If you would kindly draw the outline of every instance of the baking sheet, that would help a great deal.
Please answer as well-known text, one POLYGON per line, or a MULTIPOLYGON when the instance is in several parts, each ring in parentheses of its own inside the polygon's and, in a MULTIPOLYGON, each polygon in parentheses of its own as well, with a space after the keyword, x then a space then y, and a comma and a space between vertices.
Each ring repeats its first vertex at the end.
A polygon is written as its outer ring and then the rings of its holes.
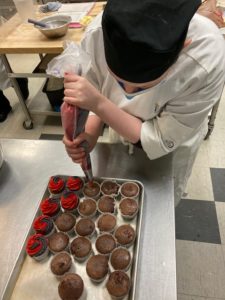
MULTIPOLYGON (((53 255, 49 256, 49 258, 42 262, 37 262, 27 255, 25 253, 25 248, 26 240, 23 249, 18 258, 17 265, 15 266, 14 271, 7 285, 3 299, 20 300, 20 299, 27 300, 55 300, 60 299, 58 292, 58 285, 60 281, 53 275, 50 269, 50 263, 53 255)), ((119 201, 116 201, 117 213, 117 226, 124 224, 130 224, 135 228, 136 234, 136 239, 134 245, 128 248, 131 253, 132 259, 132 267, 126 272, 131 279, 132 287, 128 296, 124 297, 125 300, 135 300, 135 295, 136 273, 138 261, 138 255, 142 214, 144 191, 143 185, 138 181, 126 179, 108 178, 96 178, 94 179, 100 183, 104 180, 114 180, 120 185, 126 181, 130 181, 138 183, 140 190, 138 201, 139 203, 139 211, 137 215, 134 219, 129 221, 122 218, 118 209, 119 201)), ((75 261, 72 257, 73 265, 73 271, 81 276, 84 282, 84 293, 80 299, 104 300, 111 299, 111 297, 105 287, 108 277, 102 282, 98 284, 95 284, 91 281, 86 273, 86 261, 82 263, 75 261)), ((95 237, 91 239, 94 254, 97 254, 95 247, 96 234, 95 237)), ((42 199, 50 195, 46 187, 46 190, 42 199)), ((34 233, 31 229, 27 236, 27 238, 34 233)), ((69 176, 58 175, 65 179, 69 176)), ((34 217, 40 214, 39 209, 34 217)), ((98 217, 98 213, 97 216, 92 219, 96 221, 98 217)), ((69 237, 71 242, 74 238, 75 237, 69 237)), ((113 270, 109 264, 110 271, 114 271, 113 270)), ((78 222, 79 217, 76 217, 78 222)))

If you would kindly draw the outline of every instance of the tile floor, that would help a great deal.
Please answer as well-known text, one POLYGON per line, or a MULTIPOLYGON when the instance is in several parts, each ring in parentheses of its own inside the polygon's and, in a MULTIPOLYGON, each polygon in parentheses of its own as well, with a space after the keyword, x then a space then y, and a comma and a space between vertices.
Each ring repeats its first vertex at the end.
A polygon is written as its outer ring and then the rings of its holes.
MULTIPOLYGON (((225 150, 224 146, 225 142, 225 120, 224 116, 225 106, 225 92, 224 92, 217 115, 215 130, 208 140, 203 142, 194 166, 192 174, 187 187, 187 194, 186 198, 182 200, 176 210, 176 225, 177 273, 178 300, 217 300, 225 299, 225 150)), ((62 135, 62 129, 59 117, 34 116, 34 129, 30 130, 25 130, 22 125, 24 116, 13 88, 9 88, 6 92, 7 97, 9 98, 13 107, 13 111, 5 122, 0 124, 0 138, 6 138, 43 139, 61 139, 62 135)), ((32 71, 39 61, 39 55, 18 55, 8 55, 9 59, 14 71, 19 72, 28 72, 32 71)), ((29 106, 34 106, 45 107, 49 105, 44 94, 37 93, 43 85, 43 79, 29 79, 30 98, 27 101, 29 106), (35 96, 34 101, 30 100, 35 96)))

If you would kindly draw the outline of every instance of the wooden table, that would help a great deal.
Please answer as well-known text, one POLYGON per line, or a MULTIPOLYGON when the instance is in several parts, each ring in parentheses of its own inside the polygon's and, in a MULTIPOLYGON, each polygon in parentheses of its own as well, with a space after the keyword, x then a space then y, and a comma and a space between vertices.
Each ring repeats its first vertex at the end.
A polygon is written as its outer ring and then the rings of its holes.
MULTIPOLYGON (((13 73, 6 55, 9 54, 40 54, 38 55, 47 54, 60 54, 63 50, 63 44, 65 40, 80 42, 80 41, 85 31, 81 28, 69 28, 67 34, 63 37, 51 40, 42 35, 32 24, 26 23, 22 23, 17 13, 16 15, 0 27, 0 55, 4 64, 9 77, 11 80, 26 118, 23 124, 25 129, 33 129, 33 121, 30 113, 35 113, 47 115, 59 115, 59 113, 51 111, 41 111, 31 112, 25 103, 18 84, 15 78, 24 77, 46 77, 46 74, 22 73, 13 73)), ((94 17, 101 12, 106 2, 96 2, 89 14, 90 16, 94 17)), ((36 6, 36 13, 35 17, 37 20, 53 14, 54 13, 40 13, 38 10, 38 6, 36 6)))

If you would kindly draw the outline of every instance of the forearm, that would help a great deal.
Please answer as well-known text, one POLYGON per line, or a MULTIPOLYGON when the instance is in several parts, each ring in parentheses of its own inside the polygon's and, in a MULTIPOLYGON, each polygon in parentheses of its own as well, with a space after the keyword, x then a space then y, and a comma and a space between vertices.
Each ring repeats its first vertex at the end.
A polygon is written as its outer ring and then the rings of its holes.
POLYGON ((103 124, 102 120, 96 115, 89 115, 85 126, 85 132, 92 136, 96 137, 96 141, 98 138, 101 134, 104 122, 103 124))
POLYGON ((119 134, 125 138, 128 141, 132 143, 136 143, 140 140, 142 121, 119 108, 112 102, 106 98, 104 96, 98 103, 95 108, 95 112, 100 118, 103 122, 107 124, 119 134))

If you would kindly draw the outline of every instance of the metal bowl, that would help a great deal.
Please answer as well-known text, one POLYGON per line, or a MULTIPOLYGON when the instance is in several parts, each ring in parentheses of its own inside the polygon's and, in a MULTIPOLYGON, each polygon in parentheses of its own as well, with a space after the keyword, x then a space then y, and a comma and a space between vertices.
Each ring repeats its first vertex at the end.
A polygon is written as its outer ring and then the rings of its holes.
POLYGON ((56 16, 47 17, 40 20, 39 21, 47 25, 47 28, 36 25, 35 26, 40 32, 48 38, 56 38, 64 36, 67 33, 69 24, 71 21, 72 20, 70 16, 60 15, 54 15, 56 16))

